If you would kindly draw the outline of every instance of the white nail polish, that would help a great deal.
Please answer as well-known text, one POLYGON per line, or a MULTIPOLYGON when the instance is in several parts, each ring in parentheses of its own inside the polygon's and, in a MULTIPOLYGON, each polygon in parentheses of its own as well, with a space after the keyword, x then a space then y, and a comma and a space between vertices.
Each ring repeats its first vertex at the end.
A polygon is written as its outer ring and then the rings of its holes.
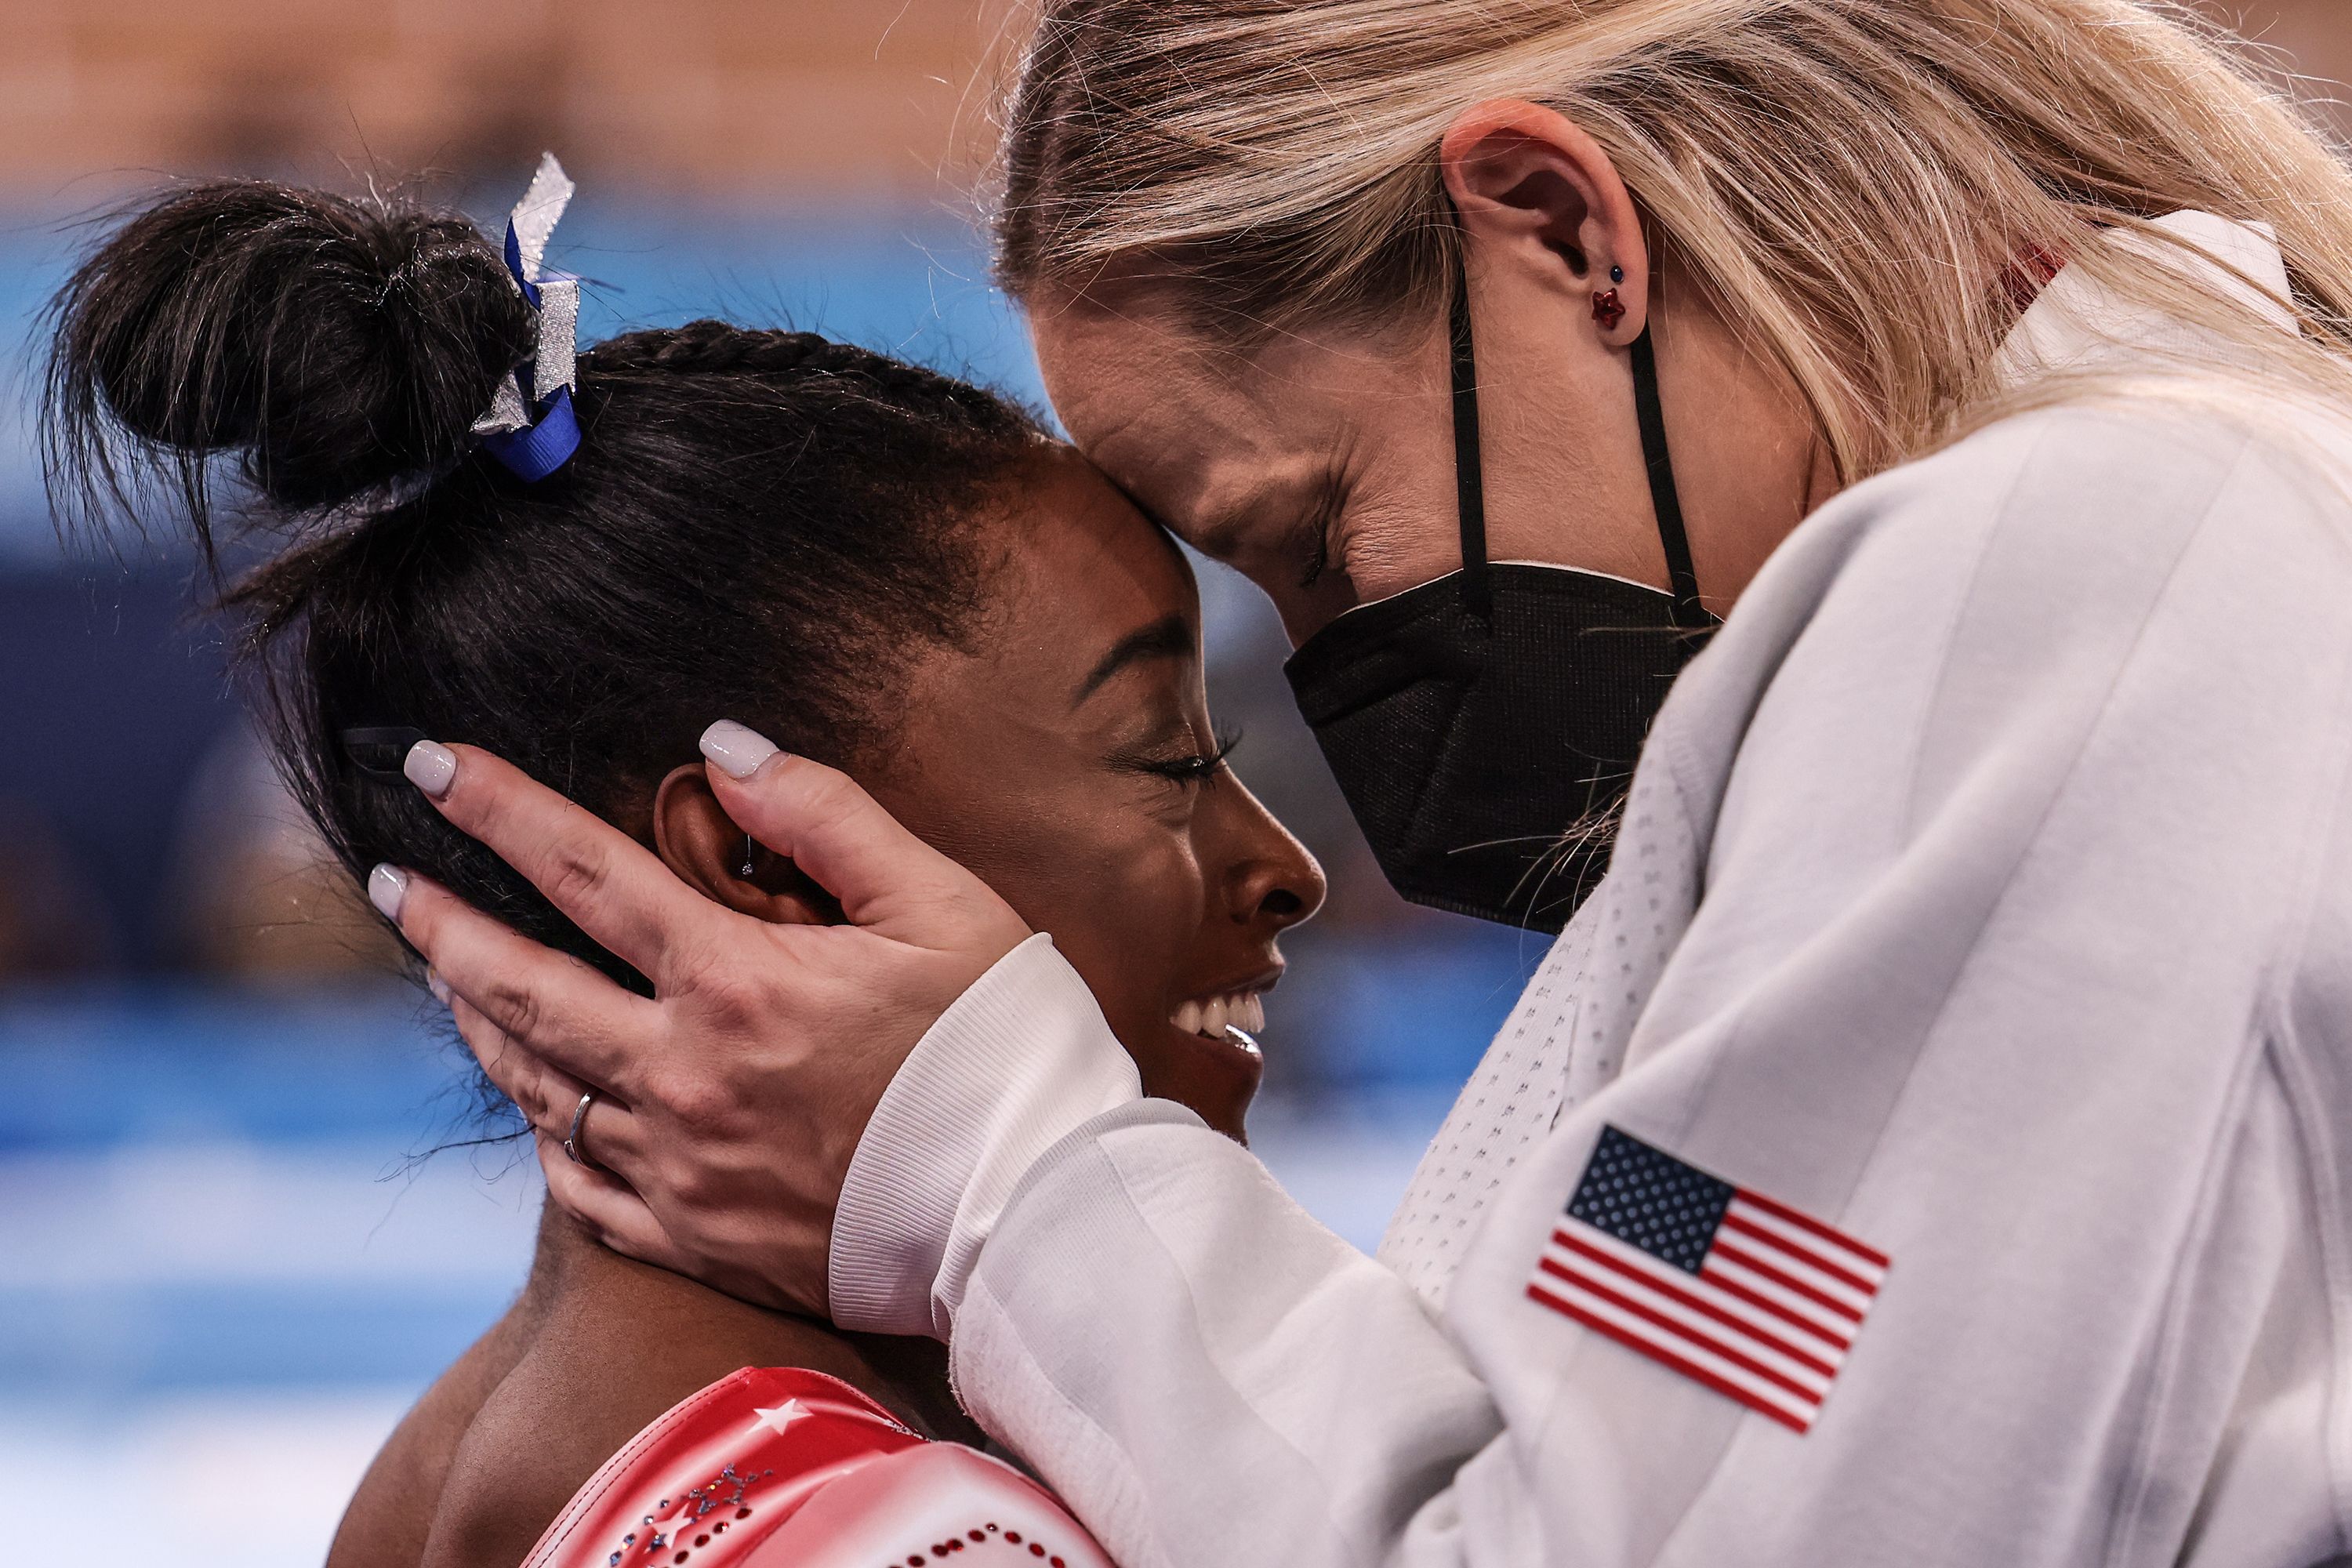
POLYGON ((708 728, 699 741, 700 750, 710 762, 736 780, 747 779, 781 750, 775 744, 755 731, 733 721, 719 721, 708 728))
POLYGON ((372 870, 368 883, 368 896, 372 904, 385 919, 397 922, 409 884, 407 874, 390 865, 379 864, 372 870))
POLYGON ((451 994, 450 987, 436 970, 428 966, 425 974, 428 990, 437 1002, 446 1006, 449 1004, 451 994))
POLYGON ((411 746, 404 761, 403 772, 409 780, 429 795, 438 799, 446 795, 457 769, 457 759, 448 749, 430 740, 420 740, 411 746))

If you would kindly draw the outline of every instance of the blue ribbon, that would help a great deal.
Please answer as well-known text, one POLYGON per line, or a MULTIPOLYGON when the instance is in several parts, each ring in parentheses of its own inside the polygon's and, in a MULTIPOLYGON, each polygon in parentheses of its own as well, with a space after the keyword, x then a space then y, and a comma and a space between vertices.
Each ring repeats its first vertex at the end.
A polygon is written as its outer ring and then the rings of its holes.
POLYGON ((536 310, 541 306, 541 293, 536 285, 525 276, 521 261, 519 238, 511 218, 506 227, 504 244, 505 262, 514 280, 520 287, 530 305, 536 310))
MULTIPOLYGON (((517 221, 527 216, 542 247, 570 198, 573 188, 551 153, 544 155, 530 187, 507 223, 502 250, 505 266, 532 311, 541 317, 536 358, 510 373, 512 393, 520 395, 520 409, 517 409, 503 385, 491 412, 478 426, 509 423, 526 414, 530 422, 520 427, 481 435, 481 448, 527 484, 544 479, 562 467, 578 451, 583 437, 569 384, 573 359, 563 359, 564 380, 545 398, 536 396, 532 371, 548 363, 546 302, 541 283, 526 274, 517 221)), ((562 347, 569 355, 575 348, 568 332, 562 347)), ((576 333, 576 317, 569 325, 576 333)))
POLYGON ((582 434, 572 403, 571 386, 563 386, 535 409, 534 423, 521 429, 487 436, 480 441, 484 450, 524 482, 532 483, 544 479, 562 467, 582 445, 582 434))

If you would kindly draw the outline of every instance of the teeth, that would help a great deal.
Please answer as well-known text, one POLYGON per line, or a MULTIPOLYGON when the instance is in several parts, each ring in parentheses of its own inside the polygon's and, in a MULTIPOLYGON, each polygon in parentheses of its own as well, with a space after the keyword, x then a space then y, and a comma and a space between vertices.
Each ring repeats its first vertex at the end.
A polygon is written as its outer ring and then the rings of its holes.
POLYGON ((1180 1031, 1213 1038, 1226 1038, 1229 1030, 1256 1031, 1265 1028, 1264 1004, 1258 993, 1234 993, 1182 1003, 1170 1014, 1170 1022, 1180 1031))

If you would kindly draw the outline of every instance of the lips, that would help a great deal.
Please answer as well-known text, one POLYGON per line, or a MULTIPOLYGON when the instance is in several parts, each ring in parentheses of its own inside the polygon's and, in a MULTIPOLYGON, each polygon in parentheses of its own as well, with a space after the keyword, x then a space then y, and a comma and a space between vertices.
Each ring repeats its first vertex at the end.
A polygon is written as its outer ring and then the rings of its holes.
POLYGON ((1264 1026, 1263 994, 1278 983, 1284 969, 1278 964, 1240 978, 1228 972, 1213 987, 1168 1007, 1168 1032, 1137 1051, 1148 1094, 1185 1103, 1215 1130, 1245 1143, 1247 1109, 1261 1084, 1266 1059, 1251 1032, 1264 1026))

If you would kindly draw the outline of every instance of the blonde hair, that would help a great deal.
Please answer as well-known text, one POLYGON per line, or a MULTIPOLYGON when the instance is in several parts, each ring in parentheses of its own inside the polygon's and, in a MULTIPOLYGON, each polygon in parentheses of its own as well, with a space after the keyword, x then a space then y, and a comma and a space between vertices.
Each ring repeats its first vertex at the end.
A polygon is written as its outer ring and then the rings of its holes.
POLYGON ((1485 99, 1517 98, 1552 107, 1591 132, 1613 161, 1655 237, 1805 399, 1848 482, 1932 448, 2006 406, 2083 392, 2096 376, 2005 393, 1994 362, 2020 307, 2007 281, 2023 258, 2063 257, 2113 290, 2212 334, 2193 369, 2254 395, 2352 408, 2352 171, 2302 110, 2210 25, 2177 5, 2137 0, 1045 0, 1020 63, 1000 146, 994 226, 1000 279, 1017 298, 1071 288, 1138 256, 1162 261, 1195 320, 1233 342, 1309 324, 1439 321, 1458 240, 1436 159, 1440 138, 1460 110, 1485 99), (2148 222, 2191 207, 2271 226, 2284 255, 2300 334, 2290 338, 2167 258, 2186 247, 2148 222), (2117 228, 2147 235, 2147 245, 2100 244, 2117 228))

